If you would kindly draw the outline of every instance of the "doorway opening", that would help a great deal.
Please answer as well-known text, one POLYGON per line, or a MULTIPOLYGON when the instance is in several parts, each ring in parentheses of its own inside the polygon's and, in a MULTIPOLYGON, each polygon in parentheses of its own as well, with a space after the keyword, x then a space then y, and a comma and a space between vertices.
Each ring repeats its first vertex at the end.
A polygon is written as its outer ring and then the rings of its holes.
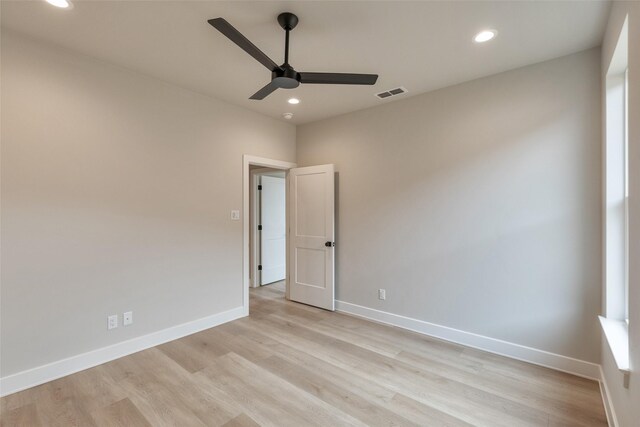
MULTIPOLYGON (((269 283, 281 283, 282 269, 284 274, 285 299, 333 311, 335 307, 335 168, 333 164, 310 166, 298 168, 292 163, 244 155, 243 161, 243 310, 245 315, 249 315, 249 291, 251 287, 269 283), (266 230, 259 237, 257 231, 252 238, 252 227, 257 228, 264 219, 262 212, 257 212, 254 194, 266 191, 257 189, 257 185, 273 187, 269 197, 277 201, 276 214, 269 220, 276 224, 281 221, 281 198, 284 191, 284 243, 282 239, 282 223, 267 235, 266 230), (285 249, 284 259, 280 258, 282 251, 275 255, 257 251, 258 242, 263 250, 269 245, 281 251, 283 244, 285 249), (284 172, 284 190, 279 184, 284 172), (268 262, 267 257, 272 257, 268 262)), ((253 289, 253 292, 267 290, 263 289, 253 289)))
MULTIPOLYGON (((256 244, 260 240, 254 230, 257 231, 258 222, 257 205, 255 201, 257 186, 256 180, 262 180, 265 176, 270 177, 265 180, 278 187, 278 179, 281 179, 284 187, 279 189, 284 191, 284 243, 281 239, 272 238, 268 245, 275 247, 276 257, 281 256, 281 250, 284 245, 284 257, 281 261, 271 262, 272 266, 284 260, 284 280, 277 281, 278 287, 284 287, 286 299, 289 294, 287 261, 289 247, 288 243, 289 239, 287 227, 288 221, 288 212, 286 208, 288 202, 287 193, 287 176, 289 170, 296 167, 295 163, 252 156, 244 154, 243 159, 243 300, 244 314, 249 315, 249 290, 254 286, 258 287, 262 281, 262 274, 258 274, 259 257, 256 244)), ((264 277, 265 282, 281 274, 282 264, 269 271, 269 275, 264 277)), ((280 198, 282 194, 277 194, 274 198, 280 198)), ((278 216, 276 221, 283 220, 278 216)), ((276 211, 280 209, 276 207, 276 211)))
MULTIPOLYGON (((253 288, 269 285, 285 281, 286 273, 286 171, 250 165, 250 283, 253 288)), ((285 283, 279 283, 277 287, 283 288, 285 283)))

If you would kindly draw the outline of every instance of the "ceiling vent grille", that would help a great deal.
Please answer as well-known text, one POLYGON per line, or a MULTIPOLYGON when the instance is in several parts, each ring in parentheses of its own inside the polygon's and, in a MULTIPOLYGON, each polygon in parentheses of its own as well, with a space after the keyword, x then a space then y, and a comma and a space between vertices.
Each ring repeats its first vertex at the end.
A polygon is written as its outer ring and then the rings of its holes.
POLYGON ((408 92, 406 88, 402 87, 398 87, 393 89, 375 94, 375 96, 381 99, 383 99, 403 94, 407 92, 408 92))

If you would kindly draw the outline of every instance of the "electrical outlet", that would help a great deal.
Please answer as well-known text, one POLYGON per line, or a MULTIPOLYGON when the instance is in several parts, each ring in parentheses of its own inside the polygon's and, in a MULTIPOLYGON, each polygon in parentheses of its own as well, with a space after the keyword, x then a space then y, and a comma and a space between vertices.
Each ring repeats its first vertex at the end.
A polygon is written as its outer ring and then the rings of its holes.
POLYGON ((240 211, 238 210, 231 210, 231 220, 240 220, 240 211))
POLYGON ((386 290, 384 289, 379 289, 378 292, 378 296, 379 300, 385 300, 386 298, 386 290))
POLYGON ((118 315, 116 314, 117 315, 112 315, 108 316, 108 329, 110 330, 118 327, 118 315))
POLYGON ((133 322, 133 315, 132 311, 128 311, 130 312, 125 312, 123 315, 123 326, 127 326, 132 324, 133 322))

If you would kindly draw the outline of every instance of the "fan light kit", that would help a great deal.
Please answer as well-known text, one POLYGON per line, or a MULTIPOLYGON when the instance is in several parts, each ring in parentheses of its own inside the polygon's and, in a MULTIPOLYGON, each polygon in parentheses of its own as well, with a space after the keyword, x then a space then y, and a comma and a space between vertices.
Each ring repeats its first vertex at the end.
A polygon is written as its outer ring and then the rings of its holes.
POLYGON ((73 6, 71 2, 67 0, 46 0, 46 2, 56 7, 66 9, 71 9, 73 6))
POLYGON ((291 104, 295 105, 300 103, 300 100, 296 98, 290 98, 288 101, 289 104, 291 104))
POLYGON ((297 25, 299 21, 297 16, 292 13, 286 12, 280 14, 277 18, 278 23, 285 31, 285 44, 284 61, 283 65, 278 65, 222 17, 208 20, 208 23, 224 35, 268 69, 271 73, 271 81, 248 99, 261 100, 277 89, 292 89, 297 87, 301 84, 339 84, 362 85, 374 85, 379 75, 373 74, 357 74, 313 72, 297 72, 289 63, 289 47, 290 33, 297 25))
POLYGON ((475 35, 474 39, 474 42, 479 43, 483 43, 492 40, 497 35, 497 31, 492 29, 488 30, 484 30, 475 35))
POLYGON ((283 113, 282 115, 284 119, 288 120, 292 119, 293 115, 293 113, 287 112, 288 113, 283 113))

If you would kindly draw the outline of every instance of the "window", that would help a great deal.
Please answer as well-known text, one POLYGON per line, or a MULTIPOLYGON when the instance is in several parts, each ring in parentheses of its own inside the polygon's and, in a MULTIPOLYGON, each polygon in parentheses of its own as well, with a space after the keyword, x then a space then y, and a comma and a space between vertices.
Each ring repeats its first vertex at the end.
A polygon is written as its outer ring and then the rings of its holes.
POLYGON ((627 102, 628 86, 628 70, 626 34, 626 23, 622 31, 606 77, 606 105, 605 180, 606 207, 605 214, 606 290, 605 294, 606 298, 605 313, 607 318, 623 321, 628 319, 628 196, 628 125, 627 102))
POLYGON ((605 317, 601 317, 601 323, 606 337, 619 369, 627 372, 629 368, 629 344, 628 333, 629 311, 629 250, 629 214, 628 125, 628 21, 625 20, 606 75, 605 168, 605 210, 604 214, 605 244, 605 298, 604 311, 605 317))

